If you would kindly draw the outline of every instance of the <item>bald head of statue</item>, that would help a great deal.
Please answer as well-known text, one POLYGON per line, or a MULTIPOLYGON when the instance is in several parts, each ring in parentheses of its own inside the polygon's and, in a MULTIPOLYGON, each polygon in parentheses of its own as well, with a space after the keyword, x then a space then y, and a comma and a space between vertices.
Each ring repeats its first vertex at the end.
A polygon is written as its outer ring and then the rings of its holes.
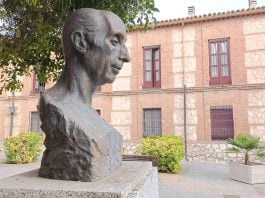
MULTIPOLYGON (((97 86, 107 83, 112 83, 121 69, 124 62, 129 62, 129 56, 128 51, 125 45, 126 37, 126 27, 120 18, 112 12, 87 8, 83 8, 75 11, 68 17, 64 25, 62 38, 64 57, 65 55, 65 65, 63 73, 65 79, 73 81, 74 76, 83 75, 87 75, 91 82, 97 86), (77 72, 82 69, 82 74, 77 72)), ((72 83, 70 81, 70 88, 72 83)))

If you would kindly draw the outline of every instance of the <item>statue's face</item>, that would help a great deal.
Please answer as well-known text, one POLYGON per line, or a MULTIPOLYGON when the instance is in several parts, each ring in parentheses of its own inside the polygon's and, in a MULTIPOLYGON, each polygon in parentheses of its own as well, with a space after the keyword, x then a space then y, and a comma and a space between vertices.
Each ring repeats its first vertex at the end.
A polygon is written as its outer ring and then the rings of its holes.
POLYGON ((88 50, 85 56, 87 63, 88 70, 90 70, 93 79, 97 81, 98 84, 112 83, 115 79, 117 74, 119 73, 122 68, 124 62, 129 62, 129 56, 127 48, 125 45, 126 37, 126 29, 124 23, 115 15, 111 14, 106 16, 108 21, 108 25, 101 21, 104 25, 99 23, 95 37, 94 42, 92 49, 88 50))

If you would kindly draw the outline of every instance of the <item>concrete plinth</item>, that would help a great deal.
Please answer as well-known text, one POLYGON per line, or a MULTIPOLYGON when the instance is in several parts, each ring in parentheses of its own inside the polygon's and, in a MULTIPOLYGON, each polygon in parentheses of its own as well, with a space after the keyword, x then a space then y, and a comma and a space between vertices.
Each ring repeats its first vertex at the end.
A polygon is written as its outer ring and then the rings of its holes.
POLYGON ((91 198, 139 198, 158 198, 158 181, 157 168, 152 167, 151 162, 131 161, 123 161, 121 167, 110 175, 102 179, 95 182, 90 182, 68 181, 48 179, 38 177, 38 170, 35 170, 0 180, 0 198, 31 198, 35 197, 44 198, 49 198, 62 197, 66 198, 70 197, 91 198))
POLYGON ((258 184, 265 183, 265 165, 261 164, 258 164, 246 165, 239 162, 230 162, 229 165, 229 175, 231 179, 239 181, 250 184, 258 184))

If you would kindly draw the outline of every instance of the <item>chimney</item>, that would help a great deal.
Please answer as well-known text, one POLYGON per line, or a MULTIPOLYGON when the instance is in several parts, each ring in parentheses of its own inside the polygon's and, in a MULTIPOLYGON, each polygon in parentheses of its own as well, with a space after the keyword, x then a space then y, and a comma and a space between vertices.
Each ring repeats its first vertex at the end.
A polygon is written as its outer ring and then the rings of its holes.
POLYGON ((257 4, 257 0, 249 0, 249 9, 256 8, 257 4))
POLYGON ((188 17, 194 17, 195 15, 195 6, 189 6, 188 9, 188 17))

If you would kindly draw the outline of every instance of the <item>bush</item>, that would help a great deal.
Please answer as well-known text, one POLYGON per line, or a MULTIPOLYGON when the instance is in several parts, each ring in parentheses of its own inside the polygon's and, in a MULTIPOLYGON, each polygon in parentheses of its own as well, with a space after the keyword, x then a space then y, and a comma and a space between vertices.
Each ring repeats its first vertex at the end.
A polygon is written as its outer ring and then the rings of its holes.
POLYGON ((184 156, 183 141, 181 137, 179 136, 152 136, 150 137, 144 138, 141 142, 137 150, 137 153, 139 153, 143 155, 151 155, 157 157, 158 161, 158 169, 160 172, 177 173, 181 171, 180 162, 184 156))
POLYGON ((258 137, 256 137, 250 134, 241 134, 234 138, 235 139, 229 138, 227 141, 227 143, 232 145, 232 148, 230 148, 229 147, 228 152, 236 153, 240 153, 240 152, 244 154, 244 163, 245 165, 249 165, 250 163, 249 158, 249 154, 251 151, 259 157, 265 157, 265 145, 260 142, 260 138, 258 137))
POLYGON ((22 133, 18 135, 9 137, 5 139, 4 144, 7 163, 19 164, 30 163, 36 161, 38 156, 40 155, 41 148, 43 141, 43 137, 40 135, 34 132, 30 132, 28 133, 22 133))

